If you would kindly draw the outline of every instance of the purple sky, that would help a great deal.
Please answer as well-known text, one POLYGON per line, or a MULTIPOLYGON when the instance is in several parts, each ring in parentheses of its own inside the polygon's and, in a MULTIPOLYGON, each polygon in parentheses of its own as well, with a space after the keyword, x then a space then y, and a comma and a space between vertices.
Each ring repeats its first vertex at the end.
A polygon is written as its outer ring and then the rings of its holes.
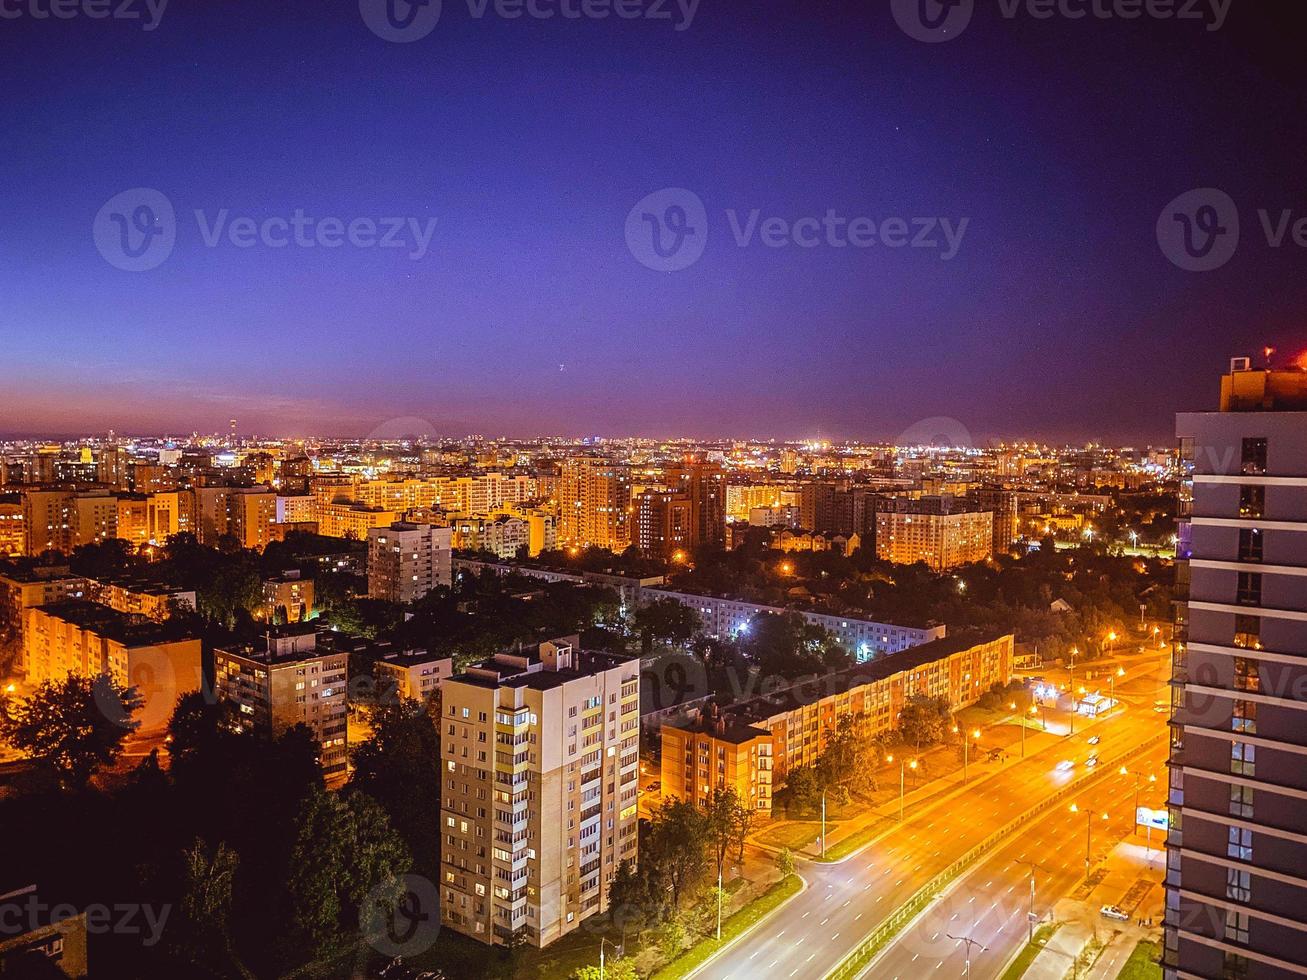
POLYGON ((1268 245, 1257 210, 1305 217, 1303 18, 1237 2, 1219 31, 1198 22, 1005 17, 998 0, 977 0, 972 22, 955 41, 921 44, 896 27, 889 2, 701 1, 686 30, 669 21, 476 17, 465 0, 445 0, 438 26, 419 41, 389 44, 367 28, 356 3, 171 0, 153 31, 139 21, 34 19, 25 0, 17 19, 0 19, 0 129, 5 135, 0 201, 0 432, 223 430, 229 417, 262 434, 366 434, 396 417, 413 416, 441 432, 892 438, 923 417, 953 416, 979 440, 1003 436, 1169 442, 1174 411, 1211 407, 1227 357, 1273 343, 1288 355, 1306 348, 1307 248, 1268 245), (936 248, 736 244, 730 221, 821 217, 968 221, 954 257, 936 248), (1182 271, 1161 250, 1154 231, 1166 202, 1202 186, 1228 192, 1242 218, 1239 251, 1215 272, 1182 271), (291 219, 297 210, 316 219, 406 219, 407 248, 206 245, 204 226, 220 218, 291 219), (708 241, 700 259, 681 271, 655 271, 638 262, 623 230, 635 202, 667 186, 691 189, 705 205, 708 241), (175 247, 155 269, 120 270, 97 249, 96 216, 114 195, 142 186, 160 191, 176 210, 175 247), (434 231, 422 257, 407 220, 434 231))

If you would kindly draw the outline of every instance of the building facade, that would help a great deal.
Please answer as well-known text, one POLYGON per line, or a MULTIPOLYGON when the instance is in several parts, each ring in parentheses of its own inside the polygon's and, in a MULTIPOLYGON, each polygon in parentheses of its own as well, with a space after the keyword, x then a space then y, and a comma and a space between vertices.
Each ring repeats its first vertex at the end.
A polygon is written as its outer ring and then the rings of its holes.
POLYGON ((573 457, 562 464, 558 487, 559 519, 558 535, 562 544, 578 547, 599 547, 618 552, 623 551, 632 543, 632 512, 630 467, 598 457, 573 457))
POLYGON ((1307 975, 1307 730, 1307 487, 1307 372, 1250 370, 1247 359, 1236 359, 1222 385, 1221 412, 1179 414, 1176 422, 1182 458, 1191 478, 1181 498, 1178 590, 1188 597, 1177 605, 1173 671, 1164 963, 1167 978, 1286 978, 1307 975))
POLYGON ((337 647, 334 635, 303 625, 273 629, 265 636, 265 645, 214 651, 216 697, 235 705, 241 729, 263 737, 275 737, 296 724, 308 725, 321 748, 320 760, 325 776, 345 776, 348 760, 347 692, 348 680, 348 651, 337 647))
POLYGON ((580 650, 575 636, 543 643, 534 651, 500 655, 442 683, 440 720, 445 781, 440 812, 442 827, 441 913, 443 925, 485 943, 507 944, 517 936, 540 948, 579 928, 584 920, 607 909, 608 885, 621 861, 637 859, 637 803, 639 760, 639 659, 580 650))
POLYGON ((395 521, 387 527, 370 528, 367 535, 368 547, 368 594, 372 598, 404 604, 414 601, 438 586, 452 584, 451 528, 395 521))

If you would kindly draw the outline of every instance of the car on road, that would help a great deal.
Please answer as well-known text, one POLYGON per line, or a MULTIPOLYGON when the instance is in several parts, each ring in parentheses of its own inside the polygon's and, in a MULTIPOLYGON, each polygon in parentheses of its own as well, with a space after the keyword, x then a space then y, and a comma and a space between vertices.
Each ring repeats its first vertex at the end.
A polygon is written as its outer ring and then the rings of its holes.
POLYGON ((1129 914, 1116 905, 1105 905, 1100 908, 1100 913, 1103 917, 1119 921, 1128 921, 1130 918, 1129 914))
POLYGON ((1075 764, 1072 760, 1063 760, 1057 764, 1056 771, 1063 772, 1072 770, 1075 764))
POLYGON ((1086 767, 1095 767, 1098 763, 1098 759, 1097 755, 1093 755, 1086 759, 1085 763, 1086 767))
POLYGON ((1169 711, 1169 709, 1166 705, 1162 704, 1156 704, 1153 710, 1157 713, 1165 713, 1169 711))
POLYGON ((1097 735, 1094 735, 1088 738, 1088 744, 1093 745, 1099 744, 1101 740, 1101 736, 1097 735))
POLYGON ((645 789, 648 792, 656 794, 660 792, 661 786, 660 781, 654 781, 647 785, 645 789))

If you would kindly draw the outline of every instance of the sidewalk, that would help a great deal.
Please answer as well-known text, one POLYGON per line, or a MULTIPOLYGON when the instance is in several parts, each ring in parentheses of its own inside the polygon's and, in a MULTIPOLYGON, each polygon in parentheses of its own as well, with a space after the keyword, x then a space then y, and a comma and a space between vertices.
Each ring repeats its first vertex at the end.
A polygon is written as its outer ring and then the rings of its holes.
POLYGON ((1114 980, 1141 938, 1160 942, 1164 897, 1162 885, 1164 858, 1157 848, 1148 849, 1142 836, 1132 835, 1119 840, 1096 868, 1087 888, 1083 882, 1071 896, 1058 901, 1053 912, 1054 919, 1062 924, 1025 973, 1025 980, 1062 980, 1070 971, 1074 960, 1092 940, 1103 945, 1094 962, 1081 976, 1086 980, 1114 980), (1124 922, 1104 918, 1099 911, 1103 905, 1117 905, 1132 917, 1124 922), (1141 924, 1141 920, 1151 920, 1152 926, 1141 924))

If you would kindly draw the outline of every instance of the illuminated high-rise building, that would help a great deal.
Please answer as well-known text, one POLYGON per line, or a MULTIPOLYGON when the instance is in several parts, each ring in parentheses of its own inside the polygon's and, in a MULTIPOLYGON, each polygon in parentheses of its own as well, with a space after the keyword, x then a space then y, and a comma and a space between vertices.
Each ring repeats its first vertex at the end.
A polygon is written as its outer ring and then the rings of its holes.
POLYGON ((1301 692, 1307 680, 1307 393, 1307 372, 1253 370, 1247 358, 1238 358, 1222 381, 1220 412, 1182 413, 1176 418, 1182 463, 1190 476, 1181 497, 1177 552, 1179 602, 1174 631, 1164 965, 1166 978, 1286 978, 1307 975, 1307 847, 1307 705, 1301 692))
POLYGON ((559 481, 559 538, 564 544, 581 547, 595 546, 619 552, 631 545, 631 495, 629 467, 598 457, 574 457, 564 461, 559 481))
POLYGON ((543 948, 606 910, 609 886, 621 860, 636 861, 639 758, 639 659, 580 649, 576 636, 548 641, 527 652, 503 653, 440 683, 442 764, 440 906, 443 925, 485 943, 507 945, 517 937, 543 948))

